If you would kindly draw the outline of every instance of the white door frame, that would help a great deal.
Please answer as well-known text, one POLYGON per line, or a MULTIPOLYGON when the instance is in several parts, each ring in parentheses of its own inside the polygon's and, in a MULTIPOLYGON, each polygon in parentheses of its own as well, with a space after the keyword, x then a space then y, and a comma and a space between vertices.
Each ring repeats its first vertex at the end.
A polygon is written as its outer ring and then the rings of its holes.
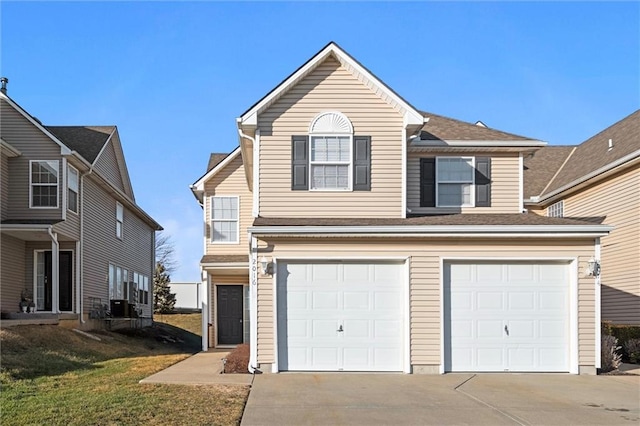
POLYGON ((374 263, 377 261, 396 262, 404 268, 404 282, 402 286, 402 296, 404 300, 402 316, 404 333, 403 334, 403 373, 411 373, 410 356, 410 277, 410 256, 382 257, 357 257, 359 256, 346 257, 342 256, 317 258, 315 257, 276 257, 274 256, 272 260, 273 266, 272 284, 273 296, 273 319, 274 335, 273 342, 274 360, 272 366, 272 373, 279 373, 278 318, 278 279, 277 275, 278 267, 278 262, 286 263, 288 262, 329 263, 339 261, 348 263, 351 262, 374 263))
POLYGON ((445 373, 446 346, 445 345, 445 325, 444 298, 445 294, 444 269, 444 263, 455 261, 474 262, 488 262, 501 263, 505 264, 511 262, 549 262, 566 263, 569 269, 569 374, 579 374, 579 364, 578 315, 578 258, 574 257, 462 257, 446 256, 448 257, 440 257, 440 358, 440 363, 439 370, 441 374, 445 373))

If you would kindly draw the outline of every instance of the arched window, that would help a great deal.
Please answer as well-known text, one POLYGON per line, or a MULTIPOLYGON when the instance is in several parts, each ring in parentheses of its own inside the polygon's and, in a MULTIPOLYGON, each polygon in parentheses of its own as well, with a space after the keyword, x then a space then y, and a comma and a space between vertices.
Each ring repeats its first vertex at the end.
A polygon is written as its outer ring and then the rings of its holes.
POLYGON ((339 112, 323 112, 314 118, 309 127, 309 160, 310 171, 309 181, 311 190, 352 190, 352 167, 353 127, 349 119, 343 114, 339 112))

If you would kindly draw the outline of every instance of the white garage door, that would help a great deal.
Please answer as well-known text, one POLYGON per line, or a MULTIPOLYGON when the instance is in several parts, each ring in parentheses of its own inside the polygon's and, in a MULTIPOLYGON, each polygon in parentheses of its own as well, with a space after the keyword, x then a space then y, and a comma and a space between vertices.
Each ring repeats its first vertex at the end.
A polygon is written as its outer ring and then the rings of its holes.
POLYGON ((403 349, 403 264, 378 262, 374 263, 340 262, 326 263, 290 263, 278 263, 278 291, 277 295, 278 323, 278 354, 280 370, 317 371, 402 371, 403 349))
POLYGON ((444 279, 445 299, 445 371, 480 371, 569 372, 569 269, 567 263, 543 263, 535 262, 507 263, 445 263, 444 279))

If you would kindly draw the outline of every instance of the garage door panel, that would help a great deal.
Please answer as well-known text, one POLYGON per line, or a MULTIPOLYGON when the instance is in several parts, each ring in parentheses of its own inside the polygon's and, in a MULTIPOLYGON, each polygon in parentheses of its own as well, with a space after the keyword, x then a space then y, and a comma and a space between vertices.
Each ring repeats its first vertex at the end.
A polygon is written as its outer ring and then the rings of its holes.
POLYGON ((453 262, 445 264, 444 278, 445 302, 445 371, 568 371, 569 333, 568 309, 569 293, 569 269, 567 263, 539 262, 453 262))
POLYGON ((377 312, 386 310, 391 311, 395 313, 401 308, 401 296, 397 290, 392 292, 390 291, 376 291, 374 295, 374 307, 377 312))
POLYGON ((402 326, 402 322, 398 320, 374 320, 374 329, 373 338, 377 339, 390 338, 395 341, 398 333, 402 326))
POLYGON ((335 291, 326 292, 322 291, 317 291, 312 294, 312 308, 315 310, 337 310, 339 307, 339 297, 337 292, 335 291))
POLYGON ((338 281, 339 275, 339 265, 335 264, 336 265, 311 265, 311 281, 317 282, 318 281, 322 282, 323 281, 334 282, 338 281))
POLYGON ((326 337, 331 338, 335 338, 339 326, 338 321, 334 320, 312 320, 312 338, 322 338, 326 337))
POLYGON ((358 292, 348 291, 343 291, 343 306, 345 310, 369 310, 371 307, 370 293, 363 291, 358 292))

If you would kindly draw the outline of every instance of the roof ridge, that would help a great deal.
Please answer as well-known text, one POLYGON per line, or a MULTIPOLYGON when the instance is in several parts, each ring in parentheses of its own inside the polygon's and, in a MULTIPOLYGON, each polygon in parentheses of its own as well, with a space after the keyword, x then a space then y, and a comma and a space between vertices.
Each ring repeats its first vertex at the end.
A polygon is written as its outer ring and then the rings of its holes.
POLYGON ((482 128, 492 131, 496 131, 508 135, 528 140, 540 140, 538 139, 534 139, 527 136, 517 134, 510 132, 508 132, 488 126, 484 127, 478 126, 476 124, 472 123, 459 119, 439 114, 433 113, 419 109, 418 112, 422 114, 422 115, 426 117, 433 116, 457 122, 465 125, 482 128))

